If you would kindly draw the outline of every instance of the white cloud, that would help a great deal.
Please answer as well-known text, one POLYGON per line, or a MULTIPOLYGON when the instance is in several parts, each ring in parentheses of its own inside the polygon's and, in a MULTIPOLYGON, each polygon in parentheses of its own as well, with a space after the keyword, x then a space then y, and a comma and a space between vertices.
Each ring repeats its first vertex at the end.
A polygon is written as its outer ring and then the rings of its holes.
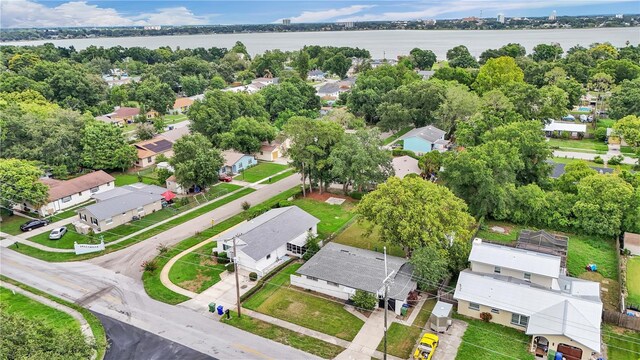
MULTIPOLYGON (((352 5, 352 6, 340 8, 336 8, 318 11, 304 11, 298 16, 288 18, 293 22, 297 23, 320 22, 325 21, 341 16, 345 16, 355 14, 371 8, 375 7, 375 5, 352 5)), ((283 19, 279 19, 274 22, 281 22, 283 19)))
POLYGON ((5 28, 28 27, 71 27, 94 26, 121 26, 144 25, 194 25, 210 23, 209 19, 216 15, 212 14, 197 16, 184 6, 158 9, 157 11, 130 16, 123 15, 113 8, 105 8, 89 4, 85 1, 72 1, 53 7, 27 0, 8 0, 0 2, 0 27, 5 28))

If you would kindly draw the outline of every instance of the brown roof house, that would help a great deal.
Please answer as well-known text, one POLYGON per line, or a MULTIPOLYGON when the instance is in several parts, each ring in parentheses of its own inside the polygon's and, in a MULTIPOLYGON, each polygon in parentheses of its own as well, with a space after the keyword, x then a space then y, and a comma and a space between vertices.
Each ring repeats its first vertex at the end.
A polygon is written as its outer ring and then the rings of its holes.
POLYGON ((116 123, 122 125, 133 122, 136 116, 140 115, 140 109, 132 107, 117 107, 114 112, 106 115, 105 116, 111 119, 113 123, 116 123))
POLYGON ((263 142, 259 151, 256 155, 257 159, 267 161, 274 161, 283 156, 285 150, 284 145, 278 142, 274 142, 270 143, 266 142, 263 142))
POLYGON ((154 164, 158 154, 163 154, 167 157, 173 156, 173 148, 172 150, 173 142, 161 136, 157 136, 149 140, 139 142, 133 145, 136 147, 138 158, 135 163, 135 166, 143 168, 154 164))
POLYGON ((181 114, 185 113, 194 102, 194 100, 188 97, 184 97, 180 98, 177 98, 174 103, 171 113, 174 114, 181 114))
POLYGON ((30 204, 24 202, 22 205, 23 210, 37 212, 42 216, 48 216, 67 209, 90 200, 92 195, 113 189, 115 185, 115 178, 103 171, 99 170, 73 179, 63 181, 54 179, 44 178, 40 180, 41 182, 49 187, 47 204, 37 208, 30 204))

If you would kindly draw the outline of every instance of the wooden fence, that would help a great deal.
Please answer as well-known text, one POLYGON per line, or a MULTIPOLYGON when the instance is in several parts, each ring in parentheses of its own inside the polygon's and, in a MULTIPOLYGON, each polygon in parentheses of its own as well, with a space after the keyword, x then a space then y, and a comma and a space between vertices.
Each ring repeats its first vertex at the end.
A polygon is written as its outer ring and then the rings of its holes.
POLYGON ((640 331, 640 318, 636 317, 629 316, 625 314, 613 311, 607 310, 603 310, 603 322, 618 326, 637 331, 640 331))
POLYGON ((456 299, 454 299, 453 294, 453 290, 449 288, 449 284, 451 280, 451 275, 450 275, 442 281, 438 287, 437 292, 437 300, 445 302, 450 303, 456 306, 457 306, 458 303, 456 299))

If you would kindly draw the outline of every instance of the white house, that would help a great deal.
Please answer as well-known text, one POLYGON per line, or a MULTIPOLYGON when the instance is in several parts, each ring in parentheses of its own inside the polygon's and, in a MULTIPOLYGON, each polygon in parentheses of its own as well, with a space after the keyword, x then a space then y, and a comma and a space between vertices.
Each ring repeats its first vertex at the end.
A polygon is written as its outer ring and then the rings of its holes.
POLYGON ((284 155, 284 148, 283 144, 276 142, 269 143, 267 142, 263 142, 259 151, 256 155, 256 159, 267 161, 274 161, 280 158, 284 155))
POLYGON ((585 135, 587 131, 587 127, 586 124, 580 124, 569 122, 565 122, 550 120, 545 126, 543 130, 547 136, 551 136, 558 135, 565 132, 569 133, 571 138, 578 138, 585 135))
POLYGON ((469 258, 470 268, 461 272, 455 290, 454 297, 458 302, 458 313, 479 319, 482 313, 490 313, 492 322, 518 329, 532 336, 530 351, 546 359, 550 352, 561 352, 566 359, 577 360, 595 359, 600 351, 601 342, 600 333, 602 306, 599 283, 565 276, 560 257, 521 249, 486 243, 479 239, 475 239, 469 258))
POLYGON ((342 91, 341 92, 340 84, 336 82, 330 82, 332 83, 327 83, 321 86, 317 91, 317 95, 322 98, 328 98, 337 99, 342 91))
MULTIPOLYGON (((353 247, 330 242, 326 245, 291 276, 290 281, 292 285, 322 293, 327 295, 345 300, 350 299, 359 289, 376 295, 379 300, 379 306, 384 307, 384 290, 383 281, 386 277, 385 272, 385 265, 382 253, 353 247)), ((387 266, 389 273, 393 272, 392 276, 393 281, 389 288, 388 297, 389 309, 400 315, 402 306, 406 303, 409 293, 417 288, 417 284, 413 279, 413 271, 412 266, 407 259, 393 256, 387 256, 387 266)))
POLYGON ((103 171, 100 170, 68 180, 63 181, 59 180, 46 178, 40 179, 40 182, 48 186, 48 203, 36 209, 32 204, 23 203, 21 207, 26 211, 32 211, 37 212, 42 216, 48 216, 91 200, 92 195, 113 189, 115 185, 115 178, 103 171))
POLYGON ((321 70, 315 69, 316 70, 309 71, 307 76, 307 80, 314 81, 322 81, 326 78, 327 74, 321 70))
POLYGON ((301 257, 306 250, 307 237, 311 234, 316 235, 319 220, 296 206, 291 206, 273 209, 255 218, 243 223, 216 237, 212 240, 217 241, 217 252, 225 252, 233 259, 233 240, 235 236, 238 261, 238 267, 258 274, 258 276, 262 276, 290 257, 301 257))

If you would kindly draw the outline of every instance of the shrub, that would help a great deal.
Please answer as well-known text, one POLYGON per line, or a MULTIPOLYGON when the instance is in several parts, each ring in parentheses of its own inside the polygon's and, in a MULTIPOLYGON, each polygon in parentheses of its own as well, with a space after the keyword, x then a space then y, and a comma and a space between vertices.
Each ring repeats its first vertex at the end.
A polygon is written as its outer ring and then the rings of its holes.
POLYGON ((217 262, 221 264, 226 264, 230 263, 230 260, 226 252, 220 252, 218 256, 217 262))
POLYGON ((317 236, 316 236, 311 233, 309 233, 307 237, 306 244, 306 251, 303 256, 303 260, 308 260, 320 250, 320 247, 318 243, 318 239, 317 236))
POLYGON ((160 244, 155 248, 158 250, 159 254, 165 254, 170 249, 164 244, 160 244))
POLYGON ((149 261, 145 261, 142 263, 142 267, 145 272, 149 272, 151 273, 155 272, 156 269, 157 271, 158 266, 157 262, 154 260, 147 260, 149 261))
POLYGON ((292 206, 294 204, 290 201, 286 200, 280 200, 282 201, 278 202, 277 207, 279 208, 292 206))
POLYGON ((244 200, 241 204, 242 209, 245 211, 249 210, 251 208, 251 204, 249 202, 245 201, 244 200))
POLYGON ((620 165, 624 159, 624 156, 620 155, 617 155, 612 157, 607 161, 608 165, 620 165))
POLYGON ((485 322, 490 322, 492 318, 492 315, 490 313, 486 312, 482 312, 480 315, 480 318, 485 322))
POLYGON ((246 215, 249 220, 259 216, 268 211, 270 209, 265 207, 260 206, 258 207, 254 207, 247 211, 246 215))
POLYGON ((212 256, 216 259, 220 258, 219 257, 219 254, 217 250, 216 252, 215 250, 212 252, 212 256))
POLYGON ((367 310, 372 310, 376 308, 377 302, 377 297, 372 293, 360 290, 356 290, 356 292, 352 298, 354 305, 359 308, 367 310))
POLYGON ((416 159, 420 159, 419 158, 413 151, 401 149, 393 149, 392 152, 393 157, 404 156, 406 155, 412 157, 416 159))
POLYGON ((607 129, 603 127, 598 127, 594 132, 594 138, 599 141, 604 142, 607 138, 607 129))
POLYGON ((230 263, 226 265, 225 266, 226 270, 229 272, 233 273, 235 270, 235 264, 231 263, 230 263))
POLYGON ((599 155, 595 157, 594 158, 593 162, 599 164, 604 164, 604 161, 599 155))
POLYGON ((561 138, 566 140, 570 138, 570 133, 565 131, 562 131, 560 135, 561 138))
POLYGON ((164 154, 160 154, 156 156, 155 163, 167 162, 168 160, 168 159, 164 154))
POLYGON ((258 276, 256 272, 251 272, 249 275, 249 279, 252 281, 256 281, 258 276))
POLYGON ((348 195, 352 198, 356 200, 361 200, 362 198, 366 193, 364 192, 352 192, 348 195))

